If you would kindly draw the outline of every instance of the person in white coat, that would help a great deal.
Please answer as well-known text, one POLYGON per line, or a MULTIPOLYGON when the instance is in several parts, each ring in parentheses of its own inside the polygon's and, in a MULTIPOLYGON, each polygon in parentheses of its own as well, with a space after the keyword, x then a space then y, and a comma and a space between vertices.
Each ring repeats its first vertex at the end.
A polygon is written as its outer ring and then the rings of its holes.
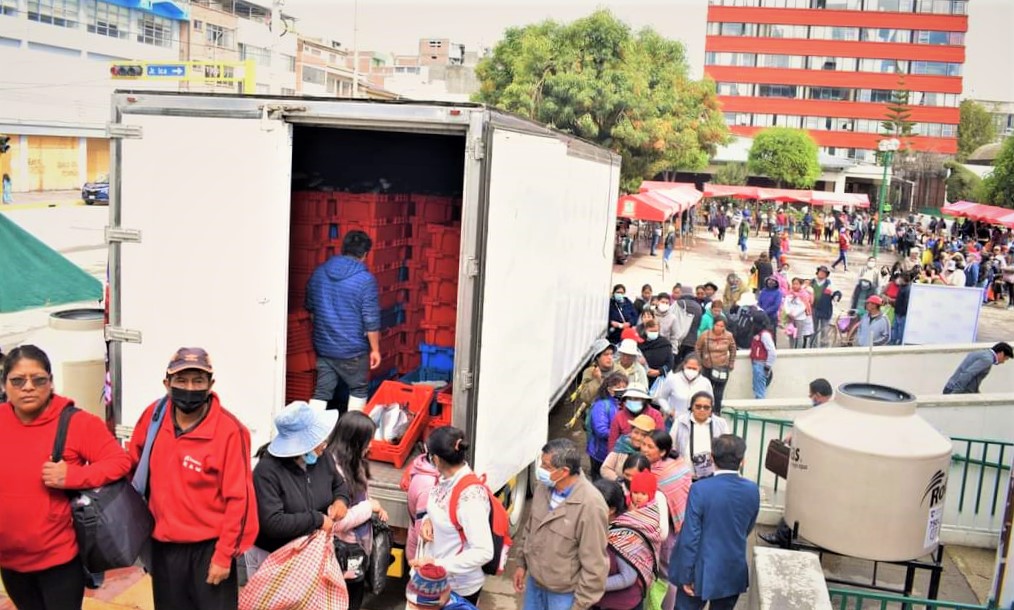
POLYGON ((653 397, 662 411, 667 423, 671 425, 678 415, 686 412, 690 405, 690 397, 699 392, 713 393, 711 381, 701 374, 702 366, 698 355, 692 353, 685 358, 679 370, 668 373, 657 389, 653 397))
POLYGON ((422 541, 416 558, 409 561, 413 569, 432 563, 447 570, 452 591, 475 605, 485 583, 485 575, 481 568, 494 557, 493 539, 489 523, 491 506, 485 486, 481 484, 465 461, 465 457, 470 446, 461 430, 448 425, 433 430, 426 442, 427 455, 441 476, 430 491, 427 506, 427 515, 422 523, 420 534, 422 541), (456 488, 458 492, 457 506, 450 505, 456 488))
POLYGON ((727 422, 719 416, 712 415, 714 398, 707 392, 696 392, 690 400, 690 410, 679 415, 673 428, 671 435, 680 457, 693 466, 693 480, 713 476, 715 469, 714 461, 712 457, 712 440, 720 436, 730 433, 727 422))

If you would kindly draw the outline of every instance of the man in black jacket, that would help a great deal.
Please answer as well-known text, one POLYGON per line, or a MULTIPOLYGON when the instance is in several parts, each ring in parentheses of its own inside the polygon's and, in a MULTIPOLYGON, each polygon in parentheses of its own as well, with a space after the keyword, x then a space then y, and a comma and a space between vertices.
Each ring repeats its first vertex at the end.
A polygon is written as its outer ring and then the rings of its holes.
POLYGON ((703 307, 699 304, 694 295, 680 295, 675 302, 677 307, 681 307, 694 317, 689 330, 684 337, 680 344, 677 354, 677 365, 682 362, 685 357, 694 351, 698 336, 699 327, 704 313, 703 307))
POLYGON ((896 277, 895 281, 900 288, 894 300, 894 309, 895 317, 893 325, 890 344, 895 345, 902 345, 902 343, 910 297, 911 287, 910 285, 911 279, 909 274, 903 272, 896 277))

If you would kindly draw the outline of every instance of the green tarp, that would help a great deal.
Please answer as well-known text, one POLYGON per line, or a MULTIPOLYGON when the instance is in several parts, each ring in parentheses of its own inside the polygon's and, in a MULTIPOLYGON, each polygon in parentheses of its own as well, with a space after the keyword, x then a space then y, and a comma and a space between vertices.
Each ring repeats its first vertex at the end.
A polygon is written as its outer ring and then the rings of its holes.
POLYGON ((103 294, 103 288, 100 282, 56 251, 52 249, 0 213, 0 313, 8 313, 38 307, 101 299, 103 294))

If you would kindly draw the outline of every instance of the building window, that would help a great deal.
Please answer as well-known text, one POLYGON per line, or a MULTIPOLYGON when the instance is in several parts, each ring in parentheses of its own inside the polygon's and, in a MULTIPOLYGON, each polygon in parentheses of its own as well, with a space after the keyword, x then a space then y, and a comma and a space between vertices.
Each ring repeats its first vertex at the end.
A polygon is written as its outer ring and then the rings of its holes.
POLYGON ((88 32, 115 38, 126 38, 129 34, 129 9, 104 2, 100 1, 86 5, 88 32))
POLYGON ((913 12, 915 3, 915 0, 866 0, 866 11, 889 12, 913 12))
POLYGON ((750 115, 747 113, 724 112, 723 115, 727 126, 748 126, 750 123, 750 115))
POLYGON ((863 89, 858 91, 857 101, 871 103, 889 103, 893 96, 893 91, 889 90, 877 90, 863 89))
POLYGON ((818 87, 810 87, 809 99, 843 101, 849 99, 849 94, 850 90, 846 88, 818 87))
POLYGON ((18 13, 18 0, 0 0, 0 15, 16 16, 18 13))
POLYGON ((433 49, 437 48, 441 48, 443 45, 443 41, 437 40, 429 40, 428 43, 429 48, 433 49))
POLYGON ((193 20, 192 25, 192 29, 197 32, 199 32, 203 30, 203 22, 199 20, 193 20))
POLYGON ((79 0, 27 0, 27 12, 29 20, 70 28, 76 28, 78 24, 79 0))
POLYGON ((961 64, 942 62, 928 62, 914 61, 912 65, 911 73, 921 75, 950 76, 961 76, 961 64))
POLYGON ((255 84, 255 93, 264 95, 270 94, 270 85, 262 84, 255 84))
POLYGON ((804 62, 805 58, 803 56, 774 54, 759 54, 757 57, 757 66, 764 67, 790 69, 799 69, 804 67, 804 62))
POLYGON ((167 19, 150 14, 144 13, 139 13, 137 25, 137 42, 157 46, 168 47, 172 46, 173 31, 172 22, 167 19))
POLYGON ((717 94, 725 96, 752 96, 752 91, 753 85, 744 83, 717 83, 717 94))
POLYGON ((921 31, 914 32, 913 42, 919 44, 942 45, 964 45, 964 34, 959 32, 921 31))
POLYGON ((271 67, 271 54, 270 50, 250 45, 240 44, 239 47, 240 60, 252 60, 258 65, 267 67, 271 67))
POLYGON ((808 65, 810 70, 837 71, 855 71, 859 61, 855 58, 826 57, 822 56, 810 56, 808 59, 808 65))
POLYGON ((713 65, 730 66, 736 66, 753 67, 756 63, 756 55, 751 53, 712 53, 713 65))
POLYGON ((757 97, 795 98, 797 94, 797 87, 789 85, 766 85, 762 84, 758 86, 757 93, 757 97))
POLYGON ((286 96, 295 96, 297 92, 293 89, 289 88, 283 88, 285 87, 281 88, 281 95, 286 96))
POLYGON ((916 11, 922 13, 950 14, 963 15, 967 13, 967 9, 966 0, 918 0, 916 7, 916 11))
POLYGON ((863 28, 862 31, 861 39, 865 41, 900 43, 910 43, 912 38, 912 30, 890 29, 863 28))
POLYGON ((234 33, 233 29, 228 29, 216 24, 207 23, 205 33, 205 38, 208 46, 229 49, 235 48, 234 33))
POLYGON ((324 86, 326 82, 326 73, 322 70, 307 66, 302 66, 302 82, 312 84, 324 86))
POLYGON ((282 62, 287 72, 292 73, 296 73, 296 57, 282 54, 282 62))
POLYGON ((862 0, 812 0, 811 8, 834 10, 862 10, 862 0))
POLYGON ((909 69, 909 62, 906 60, 880 59, 861 59, 859 62, 859 70, 863 72, 886 73, 890 73, 899 72, 908 73, 909 69))

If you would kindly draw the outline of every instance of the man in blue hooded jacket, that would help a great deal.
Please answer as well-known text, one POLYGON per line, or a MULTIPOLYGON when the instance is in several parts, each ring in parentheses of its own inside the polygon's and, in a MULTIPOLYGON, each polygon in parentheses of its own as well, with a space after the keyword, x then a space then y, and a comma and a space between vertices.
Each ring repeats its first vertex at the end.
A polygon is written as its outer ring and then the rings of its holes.
POLYGON ((334 256, 315 270, 308 284, 305 304, 313 319, 313 343, 317 358, 317 377, 313 400, 327 402, 331 400, 340 378, 349 388, 348 410, 362 410, 366 404, 368 385, 368 371, 379 366, 381 359, 379 344, 380 318, 377 281, 367 269, 364 261, 372 246, 372 241, 366 233, 354 229, 345 235, 340 256, 334 256))

